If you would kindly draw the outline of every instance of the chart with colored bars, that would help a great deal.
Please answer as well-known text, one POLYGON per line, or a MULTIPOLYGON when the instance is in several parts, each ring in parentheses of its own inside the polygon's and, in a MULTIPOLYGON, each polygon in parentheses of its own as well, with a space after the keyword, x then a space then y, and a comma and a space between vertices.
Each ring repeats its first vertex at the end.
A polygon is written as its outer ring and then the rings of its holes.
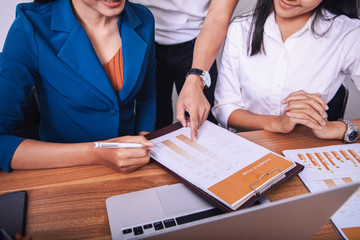
MULTIPOLYGON (((346 144, 344 145, 334 145, 325 147, 290 150, 283 151, 284 155, 290 159, 297 161, 305 166, 305 170, 298 175, 309 190, 313 192, 324 189, 360 181, 360 144, 346 144)), ((331 220, 345 239, 359 239, 360 233, 360 189, 332 216, 331 220)))
POLYGON ((298 153, 297 156, 302 162, 302 163, 310 168, 312 168, 315 172, 320 171, 327 171, 331 173, 337 172, 337 169, 344 168, 349 170, 359 168, 360 170, 360 153, 355 151, 354 149, 349 149, 335 150, 327 151, 327 149, 317 149, 320 151, 314 151, 303 153, 298 153))

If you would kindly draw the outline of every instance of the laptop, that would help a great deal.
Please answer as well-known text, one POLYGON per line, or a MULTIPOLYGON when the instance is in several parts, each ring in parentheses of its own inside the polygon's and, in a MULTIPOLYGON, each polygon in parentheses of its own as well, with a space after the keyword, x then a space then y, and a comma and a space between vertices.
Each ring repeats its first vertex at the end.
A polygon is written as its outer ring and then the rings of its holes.
POLYGON ((228 213, 223 213, 218 209, 210 204, 184 185, 180 183, 143 190, 111 197, 106 200, 106 204, 112 238, 117 239, 243 239, 310 239, 318 230, 359 187, 360 183, 350 184, 315 193, 310 193, 270 203, 263 200, 264 203, 244 209, 228 213))

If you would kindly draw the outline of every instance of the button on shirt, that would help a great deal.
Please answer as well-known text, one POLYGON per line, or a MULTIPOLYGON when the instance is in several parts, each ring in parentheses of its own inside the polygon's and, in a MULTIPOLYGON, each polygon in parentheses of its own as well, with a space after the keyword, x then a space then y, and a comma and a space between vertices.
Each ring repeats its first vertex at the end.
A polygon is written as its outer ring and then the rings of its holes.
MULTIPOLYGON (((244 109, 255 114, 266 115, 283 115, 285 105, 280 102, 292 93, 299 90, 303 90, 309 93, 321 93, 324 100, 329 102, 345 79, 346 75, 350 76, 360 91, 360 21, 343 16, 327 21, 319 19, 315 29, 316 33, 311 30, 312 16, 303 28, 283 42, 280 31, 276 22, 274 12, 268 18, 264 27, 264 46, 265 52, 250 57, 248 53, 248 34, 250 30, 251 17, 238 17, 230 24, 221 59, 217 84, 215 92, 215 105, 212 111, 220 124, 226 127, 229 116, 235 109, 244 109), (326 33, 322 38, 316 34, 326 33)), ((324 16, 331 17, 330 13, 323 11, 324 16)))
POLYGON ((201 29, 209 8, 211 0, 129 0, 132 2, 141 4, 149 8, 155 19, 155 41, 160 44, 168 45, 181 43, 189 41, 197 37, 201 29))

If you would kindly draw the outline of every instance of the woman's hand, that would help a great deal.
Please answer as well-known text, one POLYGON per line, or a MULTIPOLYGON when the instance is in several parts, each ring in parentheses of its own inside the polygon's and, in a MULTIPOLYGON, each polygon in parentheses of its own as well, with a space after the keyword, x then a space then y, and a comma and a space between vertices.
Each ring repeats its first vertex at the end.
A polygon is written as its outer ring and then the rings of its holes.
POLYGON ((265 124, 265 125, 264 129, 271 132, 288 133, 292 132, 295 127, 297 123, 296 120, 291 118, 287 116, 286 111, 283 115, 277 116, 271 116, 270 119, 272 120, 265 124))
POLYGON ((199 76, 193 75, 189 75, 183 86, 178 98, 176 108, 176 117, 183 126, 189 126, 191 129, 191 136, 192 140, 196 141, 197 137, 197 130, 206 119, 209 113, 210 109, 210 104, 207 100, 203 92, 203 85, 199 76), (185 114, 186 110, 189 114, 190 118, 185 118, 185 114))
POLYGON ((347 128, 346 124, 340 121, 326 121, 326 124, 320 129, 319 130, 313 129, 312 130, 315 136, 321 139, 338 139, 342 140, 344 138, 344 134, 347 128))
POLYGON ((321 130, 323 126, 325 126, 327 117, 326 110, 328 110, 328 107, 325 101, 321 98, 321 94, 317 93, 311 94, 305 92, 301 90, 290 94, 290 95, 281 102, 288 105, 285 108, 285 113, 289 120, 293 124, 301 124, 306 126, 314 130, 321 130))
POLYGON ((125 136, 103 141, 106 142, 113 142, 134 143, 138 143, 144 145, 140 148, 94 148, 93 152, 94 151, 98 160, 98 163, 106 165, 118 171, 125 173, 129 173, 145 165, 149 162, 150 158, 150 152, 149 148, 155 145, 142 136, 125 136))
POLYGON ((321 135, 320 131, 325 125, 327 121, 326 119, 327 117, 326 111, 328 107, 324 100, 321 99, 321 95, 317 93, 313 94, 306 93, 306 92, 301 90, 290 94, 289 96, 282 101, 282 104, 288 104, 285 108, 285 112, 281 116, 273 117, 273 120, 266 124, 265 129, 274 132, 288 133, 292 131, 298 123, 306 126, 310 128, 314 131, 318 131, 318 134, 321 135))

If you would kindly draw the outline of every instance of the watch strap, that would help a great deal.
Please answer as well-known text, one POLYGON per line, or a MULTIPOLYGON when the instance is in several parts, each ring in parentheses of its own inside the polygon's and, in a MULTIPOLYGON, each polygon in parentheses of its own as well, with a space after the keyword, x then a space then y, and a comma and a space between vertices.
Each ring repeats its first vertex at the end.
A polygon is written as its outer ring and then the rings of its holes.
POLYGON ((191 68, 187 74, 188 75, 193 74, 201 76, 203 75, 203 70, 196 68, 192 68, 192 70, 191 68))
POLYGON ((196 75, 200 77, 204 86, 206 87, 210 87, 211 83, 210 76, 208 72, 204 70, 196 68, 191 68, 188 72, 186 76, 186 79, 189 75, 193 74, 196 75), (206 76, 207 74, 209 79, 204 79, 206 78, 205 74, 206 76))

